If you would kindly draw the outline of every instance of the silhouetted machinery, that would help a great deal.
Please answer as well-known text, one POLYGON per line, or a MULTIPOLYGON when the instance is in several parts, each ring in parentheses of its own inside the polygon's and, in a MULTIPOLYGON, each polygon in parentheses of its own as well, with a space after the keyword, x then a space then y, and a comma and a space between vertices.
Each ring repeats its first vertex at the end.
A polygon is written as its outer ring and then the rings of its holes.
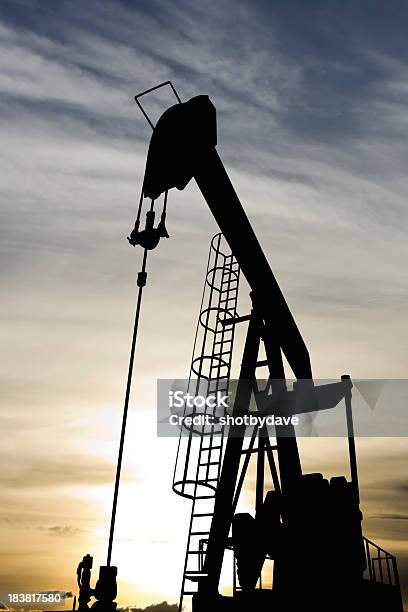
MULTIPOLYGON (((235 417, 248 415, 255 396, 258 414, 293 415, 329 409, 344 401, 346 416, 351 478, 335 477, 328 481, 321 473, 303 474, 293 423, 286 422, 275 427, 273 442, 265 426, 253 428, 250 438, 244 424, 232 424, 227 433, 209 408, 214 423, 210 428, 183 426, 173 484, 174 492, 193 500, 181 592, 180 609, 185 595, 192 595, 194 611, 269 609, 276 612, 296 610, 331 611, 359 610, 390 612, 403 610, 395 558, 362 536, 357 467, 351 406, 352 384, 349 375, 330 385, 314 386, 308 350, 217 152, 216 110, 207 96, 197 96, 184 103, 180 102, 166 110, 154 127, 149 148, 143 185, 143 196, 154 201, 174 187, 181 190, 194 178, 222 233, 213 238, 205 283, 209 296, 201 311, 198 325, 203 335, 202 349, 197 349, 191 364, 190 386, 193 392, 204 387, 207 393, 228 390, 235 326, 246 322, 248 326, 232 413, 235 417), (256 456, 255 508, 253 513, 235 513, 250 459, 256 456), (241 271, 250 286, 252 305, 250 314, 239 317, 236 310, 239 278, 241 271), (226 550, 233 553, 232 596, 219 595, 219 582, 226 550), (261 572, 266 562, 273 563, 273 583, 266 589, 261 572), (290 390, 285 379, 284 355, 297 381, 290 390), (267 369, 267 386, 262 390, 258 388, 257 373, 262 368, 267 369), (270 471, 273 490, 265 490, 266 465, 270 471), (265 360, 259 357, 260 343, 264 346, 265 360)), ((130 243, 138 243, 138 225, 130 237, 130 243)))
POLYGON ((207 96, 197 96, 182 104, 171 82, 166 82, 136 96, 136 101, 153 129, 135 226, 128 241, 145 249, 137 283, 139 288, 124 409, 107 560, 94 590, 90 585, 91 557, 87 554, 78 567, 79 609, 86 610, 92 595, 97 600, 92 607, 104 610, 115 610, 116 568, 110 564, 125 429, 142 292, 146 282, 147 253, 168 235, 166 227, 167 192, 174 187, 182 190, 194 178, 221 231, 211 242, 209 258, 189 380, 189 393, 228 394, 236 325, 248 324, 231 416, 237 420, 227 428, 222 424, 217 407, 185 408, 184 416, 210 416, 210 421, 197 426, 186 420, 182 425, 172 490, 192 502, 180 601, 180 612, 185 596, 192 596, 194 612, 269 610, 273 612, 309 611, 318 612, 402 612, 402 600, 395 557, 363 537, 352 412, 352 382, 347 374, 331 384, 314 385, 308 350, 265 256, 217 152, 216 110, 207 96), (343 476, 326 479, 321 473, 303 474, 292 417, 331 409, 344 402, 350 466, 350 481, 343 476), (179 102, 165 111, 154 127, 139 98, 168 84, 179 102), (256 461, 255 500, 253 513, 236 512, 252 458, 256 461), (242 317, 236 311, 241 272, 251 288, 252 312, 242 317), (218 588, 225 558, 232 553, 231 595, 221 595, 218 588), (261 421, 249 430, 243 418, 255 414, 278 417, 272 433, 261 421), (155 227, 155 201, 164 193, 164 202, 159 224, 155 227), (140 229, 143 198, 151 199, 144 229, 140 229), (297 380, 291 386, 286 379, 283 356, 297 380), (272 579, 266 585, 264 568, 272 565, 272 579), (267 372, 263 388, 257 375, 260 371, 267 372), (265 358, 259 358, 262 345, 265 358))

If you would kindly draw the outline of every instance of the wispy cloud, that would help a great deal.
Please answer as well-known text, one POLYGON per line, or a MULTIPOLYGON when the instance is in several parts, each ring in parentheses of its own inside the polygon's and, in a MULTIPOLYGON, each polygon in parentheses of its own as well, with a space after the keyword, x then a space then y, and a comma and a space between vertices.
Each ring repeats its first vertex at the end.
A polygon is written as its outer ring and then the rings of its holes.
POLYGON ((68 525, 60 526, 55 526, 43 528, 49 535, 59 537, 76 537, 84 531, 74 526, 68 525))

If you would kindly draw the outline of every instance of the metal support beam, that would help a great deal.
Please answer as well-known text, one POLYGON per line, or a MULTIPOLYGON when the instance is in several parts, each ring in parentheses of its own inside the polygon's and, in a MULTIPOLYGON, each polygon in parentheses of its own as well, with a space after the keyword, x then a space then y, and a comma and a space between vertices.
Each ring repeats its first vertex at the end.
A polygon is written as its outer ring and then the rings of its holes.
MULTIPOLYGON (((352 410, 352 392, 350 387, 345 394, 345 399, 346 415, 348 438, 349 457, 350 465, 351 483, 352 481, 355 496, 358 503, 360 502, 358 474, 354 429, 352 410)), ((350 380, 350 375, 342 375, 341 380, 350 380)))

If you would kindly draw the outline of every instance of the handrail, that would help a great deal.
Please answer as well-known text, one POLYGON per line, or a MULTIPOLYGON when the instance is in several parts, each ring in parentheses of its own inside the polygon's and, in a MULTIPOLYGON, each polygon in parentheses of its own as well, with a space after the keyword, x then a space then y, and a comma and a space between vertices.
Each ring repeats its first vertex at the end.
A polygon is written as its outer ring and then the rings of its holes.
POLYGON ((369 581, 374 582, 391 585, 399 589, 400 587, 399 577, 396 557, 373 542, 367 538, 363 536, 364 545, 369 581), (370 546, 374 549, 373 554, 370 550, 370 546), (378 575, 377 577, 376 564, 378 565, 378 575))

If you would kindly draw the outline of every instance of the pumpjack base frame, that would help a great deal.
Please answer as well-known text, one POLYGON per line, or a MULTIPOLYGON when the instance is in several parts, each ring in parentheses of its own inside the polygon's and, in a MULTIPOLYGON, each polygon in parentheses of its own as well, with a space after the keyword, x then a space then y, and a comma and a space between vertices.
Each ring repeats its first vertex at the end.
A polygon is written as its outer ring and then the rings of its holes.
POLYGON ((193 597, 193 612, 248 612, 253 610, 259 612, 266 610, 270 612, 294 612, 298 610, 304 612, 346 612, 350 610, 358 612, 402 612, 401 598, 399 589, 392 585, 371 582, 366 579, 346 590, 343 584, 334 584, 329 588, 321 588, 311 585, 307 592, 303 590, 297 592, 295 584, 291 594, 278 593, 272 589, 258 589, 251 592, 238 592, 232 597, 217 595, 213 597, 204 597, 197 594, 193 597))

